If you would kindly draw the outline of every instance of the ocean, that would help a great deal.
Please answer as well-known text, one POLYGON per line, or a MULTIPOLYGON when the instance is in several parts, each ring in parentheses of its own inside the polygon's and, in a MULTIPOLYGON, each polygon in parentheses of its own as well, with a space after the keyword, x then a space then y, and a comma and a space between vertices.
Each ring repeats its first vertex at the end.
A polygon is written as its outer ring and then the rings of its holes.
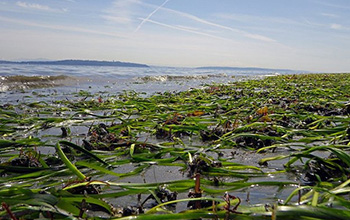
POLYGON ((246 70, 211 68, 193 68, 163 67, 153 66, 148 68, 132 67, 87 66, 38 65, 28 64, 2 64, 0 67, 0 98, 2 103, 17 101, 32 92, 40 94, 47 98, 48 94, 55 93, 55 98, 60 98, 59 94, 66 96, 71 93, 78 92, 82 90, 92 93, 102 92, 115 94, 128 90, 149 95, 159 92, 169 91, 173 92, 187 90, 193 88, 197 88, 207 84, 220 83, 228 83, 233 81, 251 78, 261 78, 269 75, 282 74, 299 73, 296 71, 281 71, 277 72, 272 70, 246 70))

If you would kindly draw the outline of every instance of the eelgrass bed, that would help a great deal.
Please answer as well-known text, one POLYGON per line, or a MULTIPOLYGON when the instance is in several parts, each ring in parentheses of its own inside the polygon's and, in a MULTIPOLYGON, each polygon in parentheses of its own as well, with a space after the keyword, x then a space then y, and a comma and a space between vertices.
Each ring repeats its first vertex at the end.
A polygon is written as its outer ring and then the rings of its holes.
POLYGON ((90 94, 87 90, 72 94, 67 99, 48 102, 40 101, 40 95, 36 94, 38 102, 28 102, 24 99, 15 104, 0 103, 0 169, 1 173, 0 186, 0 219, 223 219, 350 219, 349 183, 350 165, 349 147, 350 135, 350 74, 304 74, 275 76, 259 80, 240 81, 225 85, 208 85, 203 89, 194 89, 189 91, 173 93, 167 92, 146 97, 131 91, 120 94, 90 94))

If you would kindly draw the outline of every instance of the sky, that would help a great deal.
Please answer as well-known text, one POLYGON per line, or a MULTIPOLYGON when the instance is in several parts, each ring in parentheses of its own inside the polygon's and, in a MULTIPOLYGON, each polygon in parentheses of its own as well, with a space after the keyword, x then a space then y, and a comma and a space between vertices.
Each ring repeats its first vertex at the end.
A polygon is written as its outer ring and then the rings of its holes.
POLYGON ((152 65, 182 67, 217 66, 278 68, 322 72, 350 72, 350 0, 344 0, 147 0, 20 0, 0 0, 0 60, 31 60, 46 59, 50 60, 73 59, 118 61, 142 63, 152 65))

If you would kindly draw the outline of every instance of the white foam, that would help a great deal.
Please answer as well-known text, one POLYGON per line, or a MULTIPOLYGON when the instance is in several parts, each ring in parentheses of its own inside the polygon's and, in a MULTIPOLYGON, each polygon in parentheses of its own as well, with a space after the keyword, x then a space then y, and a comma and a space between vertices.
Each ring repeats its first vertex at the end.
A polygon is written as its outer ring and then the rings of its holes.
POLYGON ((219 74, 215 74, 199 75, 201 74, 195 75, 162 75, 150 76, 136 77, 135 80, 140 80, 144 82, 153 82, 151 81, 158 82, 174 81, 189 80, 204 80, 212 78, 227 77, 227 74, 223 73, 219 74))

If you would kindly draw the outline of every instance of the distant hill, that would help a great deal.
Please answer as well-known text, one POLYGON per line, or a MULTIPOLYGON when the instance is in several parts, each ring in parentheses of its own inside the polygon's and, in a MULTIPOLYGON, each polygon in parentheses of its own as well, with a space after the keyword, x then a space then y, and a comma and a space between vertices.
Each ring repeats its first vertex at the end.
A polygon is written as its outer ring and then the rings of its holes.
POLYGON ((208 67, 198 67, 195 69, 201 69, 218 70, 226 70, 243 71, 260 71, 277 72, 296 72, 295 70, 285 69, 277 69, 267 68, 249 67, 226 67, 214 66, 210 66, 208 67))
POLYGON ((83 66, 105 66, 126 67, 149 67, 148 65, 142 64, 125 62, 115 61, 106 61, 86 60, 68 60, 48 61, 8 61, 0 60, 0 64, 25 64, 46 65, 62 65, 83 66))

